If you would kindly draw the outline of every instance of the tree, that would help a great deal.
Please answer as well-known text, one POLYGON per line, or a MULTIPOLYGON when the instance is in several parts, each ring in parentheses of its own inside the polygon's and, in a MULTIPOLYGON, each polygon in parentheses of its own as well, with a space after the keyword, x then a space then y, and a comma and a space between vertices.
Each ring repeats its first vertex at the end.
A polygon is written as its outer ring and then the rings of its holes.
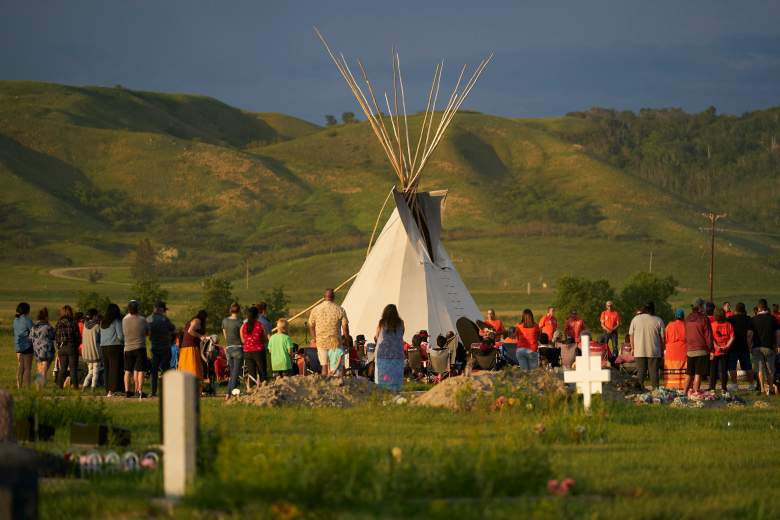
POLYGON ((345 124, 357 123, 358 122, 353 112, 343 112, 341 118, 342 116, 342 122, 345 124))
POLYGON ((139 280, 135 281, 131 289, 131 298, 139 301, 139 313, 144 316, 151 314, 157 301, 166 300, 168 296, 168 291, 162 288, 156 280, 139 280))
POLYGON ((585 278, 565 276, 558 280, 554 305, 558 310, 564 312, 561 316, 563 322, 563 316, 568 316, 571 310, 576 310, 581 318, 585 321, 586 327, 596 338, 600 333, 600 314, 604 307, 606 301, 615 299, 615 291, 606 280, 591 281, 585 278))
POLYGON ((133 265, 131 269, 131 276, 135 281, 157 280, 156 254, 148 238, 144 238, 139 243, 136 249, 135 257, 133 265))
POLYGON ((338 124, 338 121, 336 117, 332 115, 328 114, 325 115, 326 126, 334 126, 338 124))
POLYGON ((275 287, 269 292, 261 293, 261 301, 267 302, 268 318, 274 326, 277 319, 284 317, 288 317, 290 315, 288 306, 291 300, 284 294, 283 287, 275 287))
POLYGON ((104 277, 104 273, 96 269, 95 269, 88 271, 88 278, 89 282, 95 284, 104 277))
POLYGON ((96 292, 89 292, 79 291, 77 302, 77 311, 84 313, 93 308, 98 310, 101 314, 105 313, 108 306, 111 302, 110 298, 108 296, 102 295, 96 292))
POLYGON ((201 302, 201 309, 205 309, 208 313, 207 323, 209 331, 213 333, 220 330, 220 324, 223 318, 227 316, 231 303, 239 301, 232 293, 232 284, 229 280, 218 277, 208 277, 202 282, 203 290, 203 294, 201 302))
POLYGON ((630 321, 629 318, 635 310, 642 307, 648 302, 654 302, 657 316, 661 317, 666 322, 673 320, 673 311, 671 305, 667 302, 668 298, 676 293, 677 282, 673 277, 669 276, 663 278, 648 272, 638 272, 628 280, 621 291, 619 301, 620 307, 624 314, 624 323, 626 327, 630 321))

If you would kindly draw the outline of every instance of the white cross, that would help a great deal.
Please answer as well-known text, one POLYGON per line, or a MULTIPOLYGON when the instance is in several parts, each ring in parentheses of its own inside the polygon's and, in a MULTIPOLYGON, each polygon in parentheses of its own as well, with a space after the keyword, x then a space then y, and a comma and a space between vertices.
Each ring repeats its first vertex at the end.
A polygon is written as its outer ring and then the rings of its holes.
POLYGON ((582 356, 577 356, 576 361, 576 369, 572 371, 568 371, 564 372, 564 381, 568 383, 576 383, 577 391, 583 395, 583 402, 585 410, 589 410, 592 394, 598 393, 602 393, 602 383, 610 381, 610 370, 601 368, 601 355, 588 355, 588 350, 583 351, 587 353, 582 356))

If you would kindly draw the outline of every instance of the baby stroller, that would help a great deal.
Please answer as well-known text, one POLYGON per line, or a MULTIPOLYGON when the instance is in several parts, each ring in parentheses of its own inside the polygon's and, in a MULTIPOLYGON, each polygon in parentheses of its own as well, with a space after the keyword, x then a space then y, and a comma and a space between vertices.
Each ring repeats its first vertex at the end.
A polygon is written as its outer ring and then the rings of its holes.
POLYGON ((215 363, 218 357, 220 348, 218 344, 218 336, 213 335, 201 338, 200 349, 202 364, 206 370, 203 371, 204 379, 208 381, 203 387, 203 393, 211 396, 216 395, 217 380, 217 375, 215 367, 215 363))

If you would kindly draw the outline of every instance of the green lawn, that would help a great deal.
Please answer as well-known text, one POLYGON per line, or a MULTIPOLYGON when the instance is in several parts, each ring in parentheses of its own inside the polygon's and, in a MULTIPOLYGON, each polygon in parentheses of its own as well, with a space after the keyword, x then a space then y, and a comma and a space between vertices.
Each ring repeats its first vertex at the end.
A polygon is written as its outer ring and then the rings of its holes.
MULTIPOLYGON (((201 401, 203 437, 218 448, 201 451, 212 454, 192 496, 173 511, 176 517, 223 518, 254 516, 286 518, 327 516, 345 518, 426 516, 430 517, 555 518, 776 518, 780 513, 773 476, 780 470, 780 453, 773 448, 780 428, 776 397, 768 409, 679 409, 596 402, 593 415, 585 416, 572 404, 559 403, 545 407, 539 400, 532 411, 521 405, 500 413, 481 409, 469 413, 371 404, 351 409, 260 409, 241 405, 227 406, 220 398, 201 401), (575 478, 572 495, 562 498, 551 496, 545 490, 547 478, 575 478), (395 462, 390 453, 393 447, 401 448, 402 459, 395 462), (532 429, 541 422, 547 430, 539 436, 532 429)), ((41 487, 42 518, 80 517, 85 518, 166 516, 167 510, 149 500, 162 492, 159 472, 137 476, 104 476, 87 480, 73 479, 43 480, 41 487)), ((111 423, 131 429, 134 449, 141 450, 159 441, 157 401, 109 400, 102 410, 96 400, 87 397, 86 409, 107 414, 111 423)), ((14 364, 9 335, 2 335, 0 388, 12 387, 14 364)), ((67 427, 62 427, 52 442, 34 446, 54 451, 67 449, 67 427)), ((71 393, 65 393, 72 405, 78 399, 71 393)))

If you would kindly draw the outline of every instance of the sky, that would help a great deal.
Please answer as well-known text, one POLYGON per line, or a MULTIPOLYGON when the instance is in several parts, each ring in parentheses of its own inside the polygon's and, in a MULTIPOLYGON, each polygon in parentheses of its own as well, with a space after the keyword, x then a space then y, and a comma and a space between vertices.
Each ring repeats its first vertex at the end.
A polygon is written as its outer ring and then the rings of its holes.
POLYGON ((122 85, 127 88, 208 95, 245 110, 283 112, 322 124, 325 115, 360 110, 311 28, 317 25, 335 49, 351 59, 362 59, 378 92, 391 88, 391 47, 399 48, 409 111, 423 110, 435 64, 443 58, 445 66, 442 88, 451 87, 462 64, 476 65, 483 56, 495 51, 495 58, 463 108, 510 117, 554 116, 595 106, 635 110, 645 107, 677 107, 696 112, 713 105, 721 112, 736 114, 780 104, 780 1, 631 1, 409 1, 222 1, 0 0, 0 79, 36 80, 78 85, 122 85))

